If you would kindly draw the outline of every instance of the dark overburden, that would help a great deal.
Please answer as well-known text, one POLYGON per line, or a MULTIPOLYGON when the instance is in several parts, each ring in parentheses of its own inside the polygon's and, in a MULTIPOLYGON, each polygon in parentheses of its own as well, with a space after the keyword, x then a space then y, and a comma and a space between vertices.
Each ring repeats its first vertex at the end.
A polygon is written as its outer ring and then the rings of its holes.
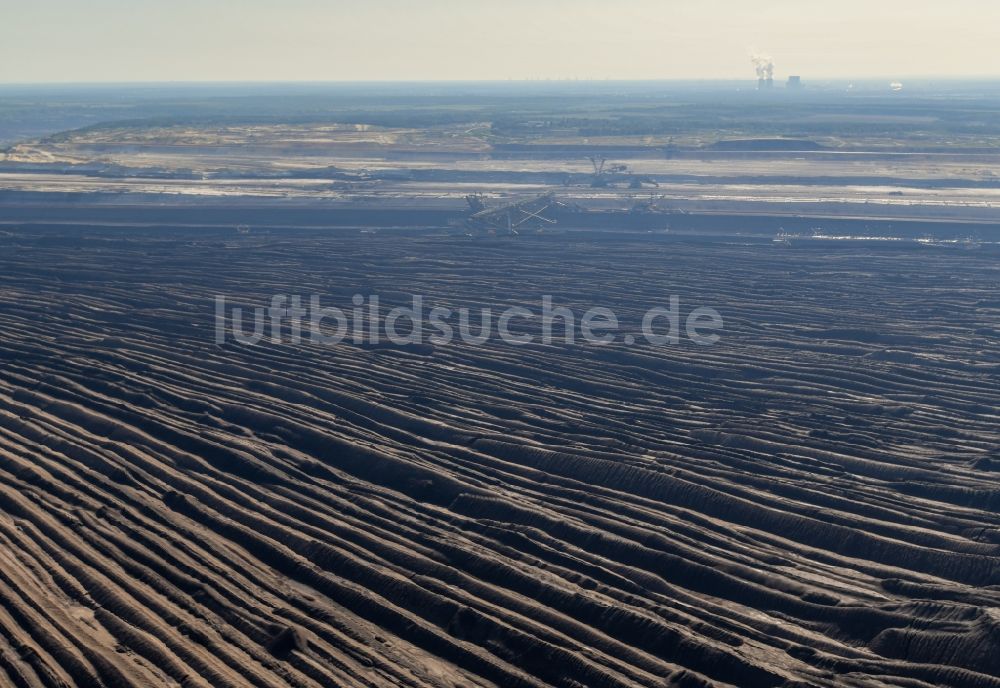
POLYGON ((0 245, 0 679, 13 685, 367 686, 782 686, 1000 687, 1000 504, 997 408, 1000 273, 995 249, 961 250, 912 243, 826 244, 589 233, 478 241, 455 236, 361 234, 354 231, 59 228, 5 229, 0 245), (401 347, 214 344, 212 298, 219 293, 260 305, 276 293, 318 293, 346 303, 354 293, 379 294, 387 306, 416 293, 450 307, 536 303, 543 293, 571 308, 611 307, 627 329, 671 294, 719 309, 727 324, 716 346, 464 345, 401 347))

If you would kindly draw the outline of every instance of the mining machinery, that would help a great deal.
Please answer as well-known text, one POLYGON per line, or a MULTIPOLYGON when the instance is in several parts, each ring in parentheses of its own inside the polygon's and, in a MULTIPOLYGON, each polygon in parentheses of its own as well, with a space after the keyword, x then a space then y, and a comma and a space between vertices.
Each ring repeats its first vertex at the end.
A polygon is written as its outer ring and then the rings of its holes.
POLYGON ((493 207, 488 207, 483 194, 470 194, 465 197, 471 211, 465 221, 466 228, 472 232, 496 235, 516 235, 526 229, 537 229, 556 224, 557 220, 553 216, 554 212, 565 205, 555 199, 551 192, 529 199, 508 203, 493 207))
POLYGON ((627 165, 620 163, 614 163, 608 164, 606 159, 602 156, 587 156, 593 167, 593 176, 591 182, 591 188, 604 188, 613 187, 619 184, 624 184, 633 189, 642 189, 644 185, 659 186, 657 182, 650 177, 637 175, 631 171, 627 165))

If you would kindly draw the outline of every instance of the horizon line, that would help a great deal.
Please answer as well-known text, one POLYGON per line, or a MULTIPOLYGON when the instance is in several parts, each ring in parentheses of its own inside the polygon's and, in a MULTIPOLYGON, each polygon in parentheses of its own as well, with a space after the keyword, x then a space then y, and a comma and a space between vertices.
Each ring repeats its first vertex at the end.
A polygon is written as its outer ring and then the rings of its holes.
MULTIPOLYGON (((159 85, 286 85, 399 84, 503 84, 576 83, 592 84, 615 83, 676 83, 695 84, 699 83, 756 84, 757 80, 751 77, 685 77, 639 78, 520 77, 516 78, 411 78, 315 79, 205 79, 60 81, 56 80, 26 81, 0 81, 0 87, 17 86, 116 86, 159 85)), ((936 75, 931 74, 881 75, 857 77, 845 76, 823 76, 809 77, 805 74, 789 74, 773 80, 775 84, 782 84, 789 76, 801 76, 804 83, 866 83, 907 80, 926 81, 1000 81, 1000 74, 936 75)))

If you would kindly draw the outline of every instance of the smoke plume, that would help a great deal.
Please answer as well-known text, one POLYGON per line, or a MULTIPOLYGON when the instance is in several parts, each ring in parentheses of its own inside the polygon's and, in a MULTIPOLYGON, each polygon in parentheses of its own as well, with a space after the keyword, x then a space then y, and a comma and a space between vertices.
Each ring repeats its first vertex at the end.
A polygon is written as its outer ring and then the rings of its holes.
POLYGON ((771 57, 757 54, 752 54, 751 58, 757 77, 759 85, 769 85, 773 84, 774 65, 771 57))

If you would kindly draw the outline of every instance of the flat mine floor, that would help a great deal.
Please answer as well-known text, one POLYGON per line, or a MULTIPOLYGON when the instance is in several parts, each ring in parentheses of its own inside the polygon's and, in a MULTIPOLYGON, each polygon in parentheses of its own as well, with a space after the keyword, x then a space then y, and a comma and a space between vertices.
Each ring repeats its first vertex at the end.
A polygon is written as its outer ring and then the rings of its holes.
MULTIPOLYGON (((271 233, 65 228, 5 230, 0 237, 0 684, 20 686, 658 686, 980 688, 1000 686, 1000 347, 1000 263, 995 249, 963 250, 917 245, 786 246, 770 242, 626 235, 495 240, 291 230, 271 233), (597 305, 616 312, 622 333, 638 334, 643 312, 679 296, 681 310, 713 306, 725 320, 717 344, 582 343, 395 345, 215 341, 216 295, 242 307, 268 306, 274 294, 322 295, 325 304, 348 308, 353 294, 380 295, 385 308, 421 294, 429 306, 539 309, 543 294, 578 313, 597 305)), ((538 319, 519 319, 522 333, 537 331, 538 319)))

